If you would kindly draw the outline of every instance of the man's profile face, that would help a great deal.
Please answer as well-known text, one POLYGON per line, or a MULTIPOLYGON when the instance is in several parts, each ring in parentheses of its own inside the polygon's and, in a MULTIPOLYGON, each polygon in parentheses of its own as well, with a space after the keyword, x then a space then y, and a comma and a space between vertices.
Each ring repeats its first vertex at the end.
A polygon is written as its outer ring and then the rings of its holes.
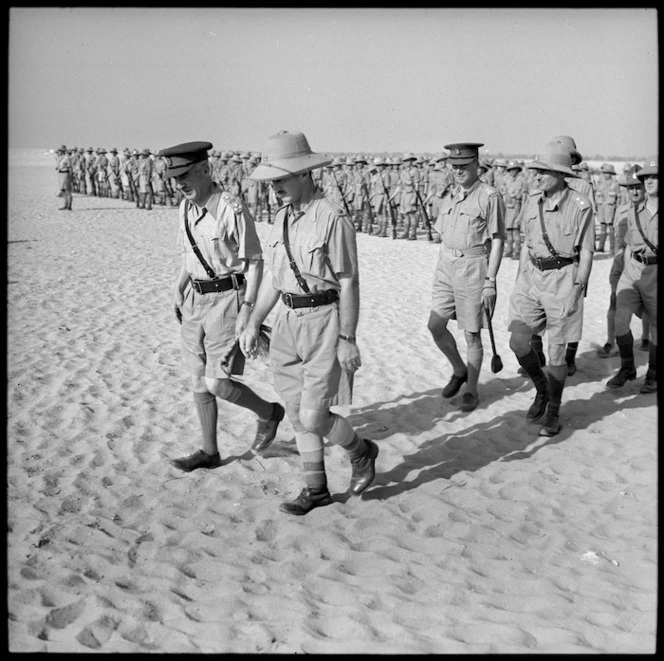
POLYGON ((301 200, 304 178, 302 174, 295 174, 274 180, 270 182, 276 195, 281 199, 284 204, 296 204, 301 200))
POLYGON ((654 174, 655 175, 648 175, 644 177, 644 183, 645 191, 649 196, 653 196, 658 194, 658 175, 654 174))
POLYGON ((537 188, 547 195, 561 189, 564 185, 564 174, 550 170, 540 169, 535 169, 535 176, 534 178, 537 188))

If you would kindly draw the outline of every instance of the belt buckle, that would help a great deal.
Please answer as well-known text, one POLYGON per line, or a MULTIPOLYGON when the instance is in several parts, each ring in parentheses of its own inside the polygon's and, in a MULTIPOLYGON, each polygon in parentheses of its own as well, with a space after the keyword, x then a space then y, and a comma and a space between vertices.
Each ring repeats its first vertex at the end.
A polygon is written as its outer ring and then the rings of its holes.
POLYGON ((291 308, 293 308, 293 305, 292 294, 288 293, 283 293, 282 296, 285 303, 291 308))
POLYGON ((240 286, 237 276, 235 273, 231 273, 230 276, 231 280, 233 284, 233 289, 235 290, 239 290, 240 286))
POLYGON ((200 294, 201 292, 201 288, 200 283, 199 283, 195 280, 192 279, 192 285, 195 291, 200 294))

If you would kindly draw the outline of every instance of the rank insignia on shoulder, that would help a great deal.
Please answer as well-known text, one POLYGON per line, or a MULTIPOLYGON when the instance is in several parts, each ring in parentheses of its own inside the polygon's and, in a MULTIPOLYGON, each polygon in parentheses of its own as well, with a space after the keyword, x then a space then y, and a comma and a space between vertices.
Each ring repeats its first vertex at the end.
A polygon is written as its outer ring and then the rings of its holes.
POLYGON ((239 215, 243 213, 244 209, 241 200, 227 191, 222 192, 222 199, 230 205, 233 209, 235 213, 239 215))

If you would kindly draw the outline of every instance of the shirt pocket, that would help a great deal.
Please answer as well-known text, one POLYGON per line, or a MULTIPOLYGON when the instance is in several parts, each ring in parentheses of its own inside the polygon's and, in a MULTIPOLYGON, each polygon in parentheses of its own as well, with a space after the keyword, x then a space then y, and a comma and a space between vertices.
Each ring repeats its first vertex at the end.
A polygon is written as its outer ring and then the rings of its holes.
POLYGON ((316 277, 321 279, 325 278, 327 271, 327 256, 325 242, 321 239, 315 236, 299 236, 293 243, 291 247, 295 261, 299 269, 316 277))
POLYGON ((200 229, 199 236, 199 241, 201 245, 202 253, 210 255, 221 264, 226 263, 224 247, 227 239, 227 232, 225 227, 220 226, 214 227, 205 227, 200 229))

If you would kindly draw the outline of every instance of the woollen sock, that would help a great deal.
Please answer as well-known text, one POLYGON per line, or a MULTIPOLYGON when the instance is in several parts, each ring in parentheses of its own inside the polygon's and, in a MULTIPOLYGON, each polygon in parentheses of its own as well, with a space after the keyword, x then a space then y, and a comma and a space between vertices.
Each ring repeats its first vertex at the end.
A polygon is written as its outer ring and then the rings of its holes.
POLYGON ((327 488, 327 482, 324 463, 324 445, 322 437, 312 432, 296 432, 295 435, 296 444, 300 455, 303 467, 305 483, 307 487, 319 492, 327 488))
POLYGON ((345 418, 331 412, 333 420, 332 427, 325 437, 330 443, 342 447, 351 458, 355 458, 364 455, 368 450, 368 445, 363 439, 359 438, 354 430, 345 418))
POLYGON ((203 450, 210 455, 218 454, 217 439, 217 431, 218 409, 215 395, 207 391, 203 392, 193 392, 194 401, 202 432, 203 450))

